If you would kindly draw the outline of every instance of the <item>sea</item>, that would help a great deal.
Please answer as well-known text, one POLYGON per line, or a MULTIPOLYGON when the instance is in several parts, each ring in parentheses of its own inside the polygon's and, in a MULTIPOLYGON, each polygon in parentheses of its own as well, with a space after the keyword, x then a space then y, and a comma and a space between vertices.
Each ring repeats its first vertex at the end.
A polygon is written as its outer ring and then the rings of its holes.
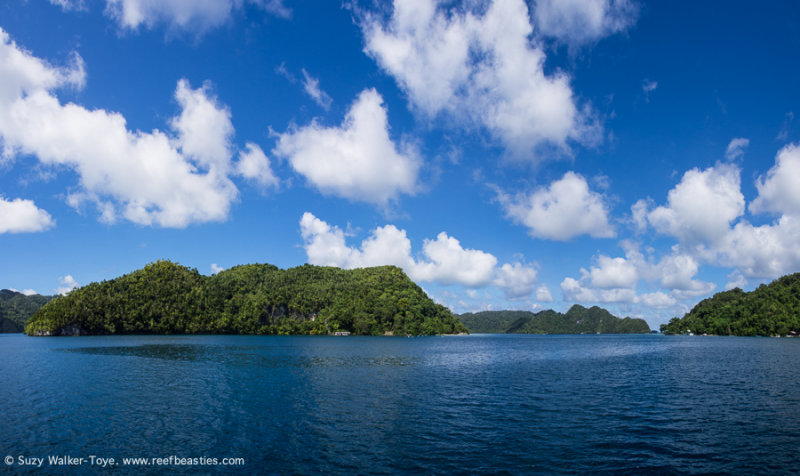
POLYGON ((800 469, 800 339, 641 335, 485 335, 414 337, 240 336, 109 336, 40 338, 5 333, 0 340, 0 474, 486 474, 796 474, 800 469))

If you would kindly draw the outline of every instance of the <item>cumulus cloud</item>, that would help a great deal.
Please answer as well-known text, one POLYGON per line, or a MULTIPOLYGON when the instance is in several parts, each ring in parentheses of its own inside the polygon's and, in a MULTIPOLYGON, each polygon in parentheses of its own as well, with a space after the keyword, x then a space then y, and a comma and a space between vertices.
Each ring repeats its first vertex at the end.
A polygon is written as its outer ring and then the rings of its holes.
POLYGON ((358 247, 347 246, 344 232, 337 227, 330 225, 306 211, 300 221, 300 228, 309 263, 350 268, 386 265, 394 265, 400 267, 415 281, 435 282, 444 285, 459 284, 471 288, 484 287, 492 284, 502 289, 509 298, 520 298, 532 293, 537 271, 532 266, 524 263, 506 263, 499 267, 497 258, 493 255, 480 250, 464 248, 458 240, 442 231, 435 239, 426 239, 423 244, 419 260, 412 255, 411 243, 405 232, 391 225, 376 228, 358 247))
POLYGON ((724 237, 732 222, 744 213, 745 203, 740 187, 739 169, 730 164, 718 164, 704 170, 694 169, 687 171, 679 184, 668 193, 667 205, 657 207, 647 215, 648 221, 658 232, 673 236, 684 242, 692 244, 717 242, 724 237))
POLYGON ((800 237, 800 217, 785 215, 779 218, 775 223, 761 226, 755 226, 745 221, 738 222, 725 236, 723 242, 716 250, 719 255, 719 264, 739 269, 745 277, 773 279, 785 274, 796 272, 800 267, 800 247, 798 247, 798 237, 800 237))
POLYGON ((589 302, 612 303, 632 303, 637 302, 636 289, 621 288, 603 289, 593 288, 580 281, 570 277, 567 277, 562 281, 561 286, 565 301, 572 302, 589 302))
POLYGON ((231 203, 239 193, 227 175, 230 168, 230 137, 233 133, 229 111, 212 97, 205 86, 195 90, 184 80, 178 81, 175 96, 182 109, 181 114, 170 122, 175 135, 156 130, 149 133, 129 130, 121 114, 100 109, 90 110, 72 103, 62 105, 54 93, 57 88, 82 86, 85 80, 82 61, 74 60, 69 68, 56 68, 18 47, 4 31, 0 30, 0 119, 0 137, 6 159, 21 153, 33 155, 43 164, 69 167, 77 173, 80 182, 68 197, 68 204, 78 207, 87 202, 95 204, 104 220, 111 222, 123 218, 138 224, 171 227, 184 227, 192 223, 224 220, 227 216, 231 203))
POLYGON ((743 288, 747 283, 747 279, 742 275, 740 271, 735 270, 727 276, 728 280, 726 284, 724 289, 727 291, 736 288, 743 288))
POLYGON ((660 276, 660 283, 662 287, 672 290, 683 296, 699 296, 710 293, 715 289, 715 285, 710 282, 705 282, 694 279, 699 270, 699 262, 693 257, 685 254, 673 253, 674 254, 663 257, 659 263, 654 266, 654 271, 657 276, 660 276))
POLYGON ((407 95, 414 109, 431 119, 443 115, 461 123, 482 126, 498 139, 515 155, 536 159, 535 149, 542 145, 568 150, 570 140, 589 143, 599 141, 599 129, 588 110, 577 107, 567 74, 556 72, 549 75, 544 73, 545 52, 529 39, 533 31, 526 3, 522 0, 496 0, 481 12, 455 7, 448 11, 435 0, 395 0, 391 18, 385 22, 376 15, 364 15, 361 21, 366 50, 388 74, 392 75, 407 95))
MULTIPOLYGON (((714 289, 710 283, 690 281, 688 277, 696 272, 701 262, 733 268, 742 278, 773 279, 800 269, 800 250, 797 246, 797 238, 800 234, 800 193, 795 185, 795 177, 800 176, 800 149, 793 143, 778 151, 773 168, 755 182, 759 194, 748 206, 752 213, 774 213, 779 215, 774 222, 758 226, 752 224, 744 218, 745 202, 740 189, 739 169, 733 163, 719 164, 702 171, 695 169, 686 172, 678 185, 669 192, 667 204, 646 212, 647 222, 659 232, 676 237, 683 251, 680 258, 665 258, 661 271, 676 282, 664 282, 689 296, 699 296, 714 289)), ((641 208, 648 209, 649 202, 639 202, 633 208, 634 217, 642 215, 641 208)), ((730 281, 736 283, 740 280, 738 274, 730 281)))
POLYGON ((215 263, 212 263, 210 267, 213 275, 220 273, 222 271, 224 271, 224 268, 220 266, 215 263))
POLYGON ((548 287, 543 283, 536 291, 536 300, 542 302, 550 302, 554 301, 551 293, 548 287))
POLYGON ((715 284, 699 280, 696 276, 699 270, 699 263, 694 257, 682 253, 678 246, 674 247, 669 254, 658 259, 651 256, 645 257, 634 242, 625 241, 621 244, 626 251, 624 257, 611 257, 600 254, 589 269, 580 269, 581 277, 577 279, 570 277, 564 279, 561 284, 565 299, 572 301, 631 304, 638 304, 655 309, 673 308, 681 300, 708 294, 715 290, 715 284), (639 295, 636 288, 642 280, 661 289, 639 295))
POLYGON ((263 187, 268 188, 277 188, 280 182, 273 172, 269 159, 258 145, 253 143, 247 143, 244 150, 239 152, 239 158, 235 165, 237 174, 249 180, 254 181, 263 187))
POLYGON ((730 161, 736 160, 744 155, 745 150, 749 145, 750 141, 746 138, 733 138, 729 143, 726 149, 725 158, 730 161))
POLYGON ((197 163, 207 169, 222 172, 227 172, 231 155, 231 138, 235 132, 231 120, 231 113, 227 107, 218 103, 217 99, 210 94, 210 86, 207 82, 200 88, 193 91, 187 80, 183 79, 178 82, 175 94, 175 98, 181 107, 182 111, 180 115, 171 120, 170 124, 177 134, 177 141, 184 156, 194 159, 197 163))
POLYGON ((412 146, 403 145, 398 149, 389 136, 389 124, 382 97, 373 88, 362 91, 348 112, 342 125, 338 127, 325 127, 314 121, 310 125, 281 134, 274 151, 276 155, 287 158, 293 168, 324 194, 383 205, 403 194, 415 194, 417 187, 417 179, 420 162, 412 146))
POLYGON ((333 99, 323 90, 320 88, 319 79, 310 76, 305 69, 302 69, 302 73, 304 78, 303 82, 304 90, 319 106, 326 110, 330 108, 333 99))
MULTIPOLYGON (((242 7, 244 2, 239 0, 106 0, 105 13, 119 24, 121 28, 129 30, 136 30, 143 25, 150 30, 157 25, 164 24, 169 28, 176 30, 191 31, 199 33, 224 25, 230 20, 233 11, 242 7)), ((290 10, 283 4, 283 0, 250 0, 246 3, 259 7, 267 12, 283 18, 290 16, 290 10)), ((81 3, 80 1, 58 0, 49 0, 58 5, 81 3)))
POLYGON ((0 234, 7 233, 14 233, 37 232, 44 231, 54 226, 55 222, 47 211, 38 208, 32 200, 15 199, 9 201, 0 196, 0 234))
POLYGON ((631 206, 631 215, 634 227, 637 233, 643 233, 647 228, 648 224, 647 219, 647 215, 652 205, 652 200, 648 199, 640 199, 631 206))
MULTIPOLYGON (((493 284, 504 290, 506 299, 512 299, 526 298, 533 294, 538 273, 536 269, 523 263, 518 262, 513 264, 507 263, 503 264, 496 272, 497 276, 493 284)), ((540 293, 537 290, 537 300, 540 293)))
POLYGON ((536 0, 533 15, 540 34, 556 38, 563 43, 571 45, 578 45, 596 41, 602 38, 625 30, 634 24, 638 15, 638 5, 631 0, 536 0))
POLYGON ((511 197, 504 193, 499 192, 499 199, 510 219, 527 227, 532 237, 565 241, 584 234, 599 238, 615 236, 614 228, 608 223, 608 211, 602 195, 590 190, 585 178, 573 172, 567 172, 562 178, 551 183, 548 187, 537 190, 532 193, 511 197))
POLYGON ((597 260, 597 266, 591 266, 589 271, 588 276, 593 287, 602 289, 623 288, 634 288, 638 279, 638 274, 634 265, 627 260, 620 257, 612 258, 604 255, 600 255, 597 260))
POLYGON ((749 208, 752 213, 760 213, 769 212, 796 216, 800 216, 800 186, 798 182, 800 178, 800 147, 796 144, 790 144, 781 149, 776 156, 775 165, 767 172, 766 177, 759 177, 756 183, 758 194, 757 198, 750 204, 749 208))
POLYGON ((56 294, 61 295, 65 295, 73 290, 78 287, 78 283, 71 275, 67 275, 59 278, 59 282, 61 286, 55 289, 56 294))
POLYGON ((650 293, 645 293, 640 296, 641 302, 647 307, 659 309, 665 309, 673 307, 677 304, 677 300, 673 297, 661 291, 650 293))

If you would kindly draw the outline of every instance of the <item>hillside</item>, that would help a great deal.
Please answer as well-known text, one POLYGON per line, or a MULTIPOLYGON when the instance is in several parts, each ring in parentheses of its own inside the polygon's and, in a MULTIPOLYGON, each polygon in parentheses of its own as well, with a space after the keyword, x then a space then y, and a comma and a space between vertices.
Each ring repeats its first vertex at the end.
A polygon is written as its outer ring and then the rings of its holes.
POLYGON ((435 303, 397 267, 389 266, 348 270, 307 265, 284 270, 268 264, 253 264, 234 267, 210 277, 201 275, 195 270, 167 261, 158 261, 132 273, 107 281, 87 285, 49 302, 32 317, 24 331, 30 335, 97 334, 189 334, 208 333, 261 334, 325 334, 342 331, 363 335, 425 335, 463 332, 465 328, 446 308, 435 303))
POLYGON ((762 285, 749 293, 737 288, 719 293, 698 303, 692 310, 681 318, 674 318, 667 324, 661 326, 662 332, 677 334, 690 331, 696 334, 751 336, 758 335, 766 336, 777 335, 786 335, 792 332, 800 333, 800 272, 780 278, 767 285, 762 285))
POLYGON ((18 292, 5 289, 0 290, 0 333, 18 332, 22 332, 25 325, 33 314, 53 297, 49 296, 42 296, 37 294, 28 296, 18 292))
POLYGON ((588 309, 576 304, 564 314, 551 310, 547 310, 536 313, 525 311, 487 311, 463 314, 458 316, 462 323, 473 333, 512 333, 545 334, 618 333, 650 333, 650 328, 643 319, 634 319, 627 317, 623 319, 617 318, 604 309, 595 306, 588 309))

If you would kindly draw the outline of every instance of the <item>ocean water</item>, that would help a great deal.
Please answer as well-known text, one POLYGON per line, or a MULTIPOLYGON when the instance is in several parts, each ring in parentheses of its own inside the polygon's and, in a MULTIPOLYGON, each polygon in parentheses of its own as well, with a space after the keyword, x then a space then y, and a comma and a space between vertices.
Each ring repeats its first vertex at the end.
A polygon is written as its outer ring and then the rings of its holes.
POLYGON ((0 472, 39 474, 84 473, 161 474, 528 474, 532 473, 787 474, 800 471, 800 339, 607 335, 565 336, 497 335, 422 337, 124 336, 49 338, 0 335, 0 457, 5 458, 0 472))

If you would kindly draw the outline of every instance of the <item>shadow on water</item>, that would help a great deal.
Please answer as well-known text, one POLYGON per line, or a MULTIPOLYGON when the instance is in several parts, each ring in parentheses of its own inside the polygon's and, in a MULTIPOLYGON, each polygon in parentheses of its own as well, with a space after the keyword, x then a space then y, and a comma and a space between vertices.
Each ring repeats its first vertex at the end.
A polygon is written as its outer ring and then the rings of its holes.
POLYGON ((133 357, 159 359, 171 361, 207 363, 245 367, 278 368, 302 368, 349 367, 398 367, 416 365, 422 363, 420 358, 401 356, 361 356, 357 355, 339 356, 311 355, 294 355, 290 354, 270 355, 267 347, 243 346, 198 345, 176 344, 144 344, 131 346, 86 347, 55 349, 58 351, 88 355, 133 357))

